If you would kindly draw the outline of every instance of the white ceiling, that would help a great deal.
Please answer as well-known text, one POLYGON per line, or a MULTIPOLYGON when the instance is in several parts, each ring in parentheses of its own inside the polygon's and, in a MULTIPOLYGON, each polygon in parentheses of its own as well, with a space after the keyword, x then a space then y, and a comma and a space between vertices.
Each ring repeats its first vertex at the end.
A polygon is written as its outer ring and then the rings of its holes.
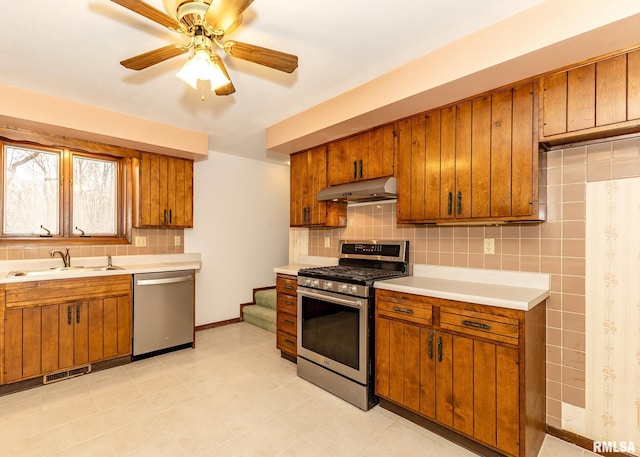
MULTIPOLYGON (((221 54, 236 88, 236 94, 221 98, 207 91, 203 102, 200 91, 194 91, 174 76, 188 57, 180 56, 139 72, 126 69, 119 64, 121 60, 172 43, 187 41, 182 36, 107 0, 32 0, 28 2, 1 1, 0 9, 3 25, 0 29, 0 84, 58 97, 174 126, 208 133, 210 150, 261 160, 285 160, 286 156, 265 150, 265 131, 267 127, 357 86, 444 45, 541 2, 534 0, 257 0, 244 13, 243 24, 228 38, 299 55, 299 68, 291 75, 221 54)), ((162 0, 147 0, 149 4, 163 11, 162 0)))

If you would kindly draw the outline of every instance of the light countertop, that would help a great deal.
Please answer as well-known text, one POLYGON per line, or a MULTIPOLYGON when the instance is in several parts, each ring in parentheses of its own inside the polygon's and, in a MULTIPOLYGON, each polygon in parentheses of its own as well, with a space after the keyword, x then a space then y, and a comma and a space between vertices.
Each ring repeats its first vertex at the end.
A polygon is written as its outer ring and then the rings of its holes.
POLYGON ((47 270, 63 266, 59 257, 51 259, 17 260, 0 261, 0 283, 7 283, 98 276, 104 276, 184 270, 199 270, 201 266, 201 257, 199 253, 189 253, 185 254, 146 255, 136 256, 112 256, 112 265, 123 268, 119 270, 97 271, 90 268, 95 267, 103 267, 107 265, 107 256, 93 257, 80 257, 71 259, 71 266, 81 266, 86 268, 63 270, 65 271, 47 270), (35 271, 39 271, 38 275, 16 276, 10 276, 9 272, 20 271, 35 271))
POLYGON ((297 276, 299 269, 321 266, 329 266, 338 264, 338 259, 333 257, 311 256, 300 256, 298 260, 299 263, 286 265, 277 267, 274 268, 274 272, 289 275, 297 276))
POLYGON ((399 292, 500 307, 528 311, 549 297, 550 275, 539 273, 518 272, 423 265, 414 265, 413 276, 407 276, 399 278, 374 282, 375 288, 399 292))

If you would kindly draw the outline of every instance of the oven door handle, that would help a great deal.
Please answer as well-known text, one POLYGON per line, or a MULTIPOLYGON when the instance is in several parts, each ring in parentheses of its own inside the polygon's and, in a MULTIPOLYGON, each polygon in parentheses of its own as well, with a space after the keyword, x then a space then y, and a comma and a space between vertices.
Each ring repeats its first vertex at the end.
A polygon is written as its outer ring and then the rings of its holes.
POLYGON ((331 296, 324 295, 306 291, 302 291, 298 290, 298 293, 303 296, 314 298, 343 305, 354 308, 362 308, 362 300, 351 300, 343 299, 331 296))

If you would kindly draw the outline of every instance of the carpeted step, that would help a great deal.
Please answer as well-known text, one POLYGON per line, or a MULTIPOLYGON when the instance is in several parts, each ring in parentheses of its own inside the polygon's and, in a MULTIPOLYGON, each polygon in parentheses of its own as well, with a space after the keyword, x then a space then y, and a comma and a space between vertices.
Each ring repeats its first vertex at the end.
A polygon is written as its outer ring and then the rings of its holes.
POLYGON ((271 289, 255 291, 255 301, 256 305, 262 306, 270 309, 275 310, 277 305, 277 293, 275 288, 271 289))
MULTIPOLYGON (((243 307, 243 317, 245 321, 262 328, 273 333, 276 333, 276 310, 260 305, 256 304, 243 307)), ((256 294, 256 301, 257 299, 257 292, 256 294)))

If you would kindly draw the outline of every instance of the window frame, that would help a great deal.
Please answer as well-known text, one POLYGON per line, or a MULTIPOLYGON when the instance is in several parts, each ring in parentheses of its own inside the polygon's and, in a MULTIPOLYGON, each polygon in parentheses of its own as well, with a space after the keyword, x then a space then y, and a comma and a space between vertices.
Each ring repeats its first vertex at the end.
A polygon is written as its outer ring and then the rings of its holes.
MULTIPOLYGON (((0 244, 15 244, 29 242, 52 244, 60 243, 71 244, 131 244, 132 239, 131 200, 130 196, 132 167, 131 158, 133 154, 126 150, 119 154, 106 147, 108 151, 102 152, 89 151, 76 147, 46 145, 30 141, 18 141, 0 136, 0 150, 2 166, 0 173, 0 187, 4 195, 0 200, 0 233, 0 244), (3 233, 4 226, 5 146, 54 152, 60 154, 59 227, 59 234, 51 236, 45 236, 44 230, 41 234, 31 235, 12 235, 3 233), (116 229, 116 235, 94 235, 82 236, 79 232, 75 233, 72 216, 73 204, 73 156, 84 157, 115 162, 116 166, 117 191, 116 229)), ((72 140, 68 143, 78 142, 72 140)))

